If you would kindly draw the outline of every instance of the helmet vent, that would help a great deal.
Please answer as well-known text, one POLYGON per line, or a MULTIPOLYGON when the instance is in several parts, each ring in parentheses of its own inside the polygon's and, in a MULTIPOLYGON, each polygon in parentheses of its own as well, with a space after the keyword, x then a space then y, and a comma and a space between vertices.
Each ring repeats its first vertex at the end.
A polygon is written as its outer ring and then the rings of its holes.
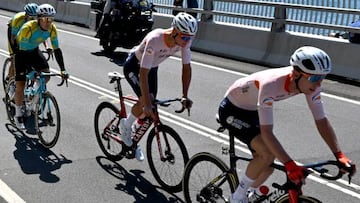
POLYGON ((313 63, 310 59, 304 59, 302 62, 302 63, 307 69, 311 70, 315 70, 316 69, 313 63))

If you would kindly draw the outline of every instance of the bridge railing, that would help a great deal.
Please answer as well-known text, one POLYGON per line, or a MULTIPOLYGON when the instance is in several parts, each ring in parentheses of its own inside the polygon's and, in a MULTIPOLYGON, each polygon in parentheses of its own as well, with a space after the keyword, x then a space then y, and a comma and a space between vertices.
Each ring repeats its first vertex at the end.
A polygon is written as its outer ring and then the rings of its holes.
POLYGON ((249 26, 266 29, 272 32, 281 32, 288 31, 327 36, 332 32, 349 32, 360 33, 360 29, 349 27, 350 23, 360 19, 360 11, 357 7, 357 0, 274 0, 270 1, 252 0, 199 0, 199 8, 195 9, 187 8, 174 8, 172 4, 174 0, 152 0, 160 13, 171 14, 173 9, 183 11, 197 13, 197 17, 202 21, 224 23, 249 26))

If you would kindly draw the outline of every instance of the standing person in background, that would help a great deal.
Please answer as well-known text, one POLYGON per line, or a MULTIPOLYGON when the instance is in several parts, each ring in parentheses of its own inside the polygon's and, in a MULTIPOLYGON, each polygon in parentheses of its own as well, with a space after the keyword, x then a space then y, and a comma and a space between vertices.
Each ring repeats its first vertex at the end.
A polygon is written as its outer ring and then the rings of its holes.
MULTIPOLYGON (((121 119, 120 124, 121 138, 127 146, 132 146, 133 142, 131 137, 132 125, 137 118, 144 117, 154 118, 152 104, 154 99, 156 99, 157 91, 157 73, 159 64, 172 55, 179 51, 181 52, 182 64, 182 101, 183 107, 188 109, 191 108, 192 102, 188 97, 188 92, 191 79, 191 52, 190 48, 194 37, 198 29, 196 19, 186 13, 180 12, 174 17, 170 28, 164 29, 156 29, 147 34, 140 44, 131 51, 124 64, 124 74, 128 82, 140 100, 133 106, 131 112, 126 119, 121 119)), ((135 152, 136 159, 140 161, 144 160, 144 156, 139 145, 135 152)))
POLYGON ((29 21, 22 26, 16 37, 17 44, 19 45, 19 50, 15 57, 16 73, 15 79, 16 81, 16 89, 14 98, 15 100, 15 123, 18 129, 25 129, 25 126, 23 122, 23 118, 25 107, 23 103, 26 74, 30 71, 34 69, 37 71, 49 72, 49 65, 45 58, 38 48, 39 44, 44 43, 49 37, 50 39, 56 60, 61 70, 61 76, 68 79, 68 75, 65 70, 62 52, 59 46, 57 33, 57 29, 54 23, 53 23, 56 12, 52 5, 47 4, 43 4, 37 7, 37 20, 29 21))
MULTIPOLYGON (((314 47, 304 46, 296 50, 291 57, 290 62, 290 66, 279 68, 261 71, 239 79, 230 86, 219 106, 219 119, 222 125, 228 129, 230 136, 234 136, 247 145, 252 152, 253 158, 249 163, 246 169, 239 177, 239 184, 235 191, 229 198, 229 203, 248 203, 248 199, 254 198, 246 193, 251 186, 253 190, 259 186, 272 174, 273 170, 270 165, 276 158, 284 164, 289 180, 297 184, 304 183, 305 176, 304 175, 305 168, 295 162, 283 147, 276 137, 273 131, 273 106, 274 102, 286 99, 299 94, 304 94, 309 108, 311 111, 318 131, 321 136, 339 163, 343 172, 355 173, 356 167, 340 148, 335 132, 325 112, 321 98, 321 83, 327 74, 331 73, 331 61, 329 56, 322 50, 314 47)), ((255 193, 250 191, 250 195, 255 193)))

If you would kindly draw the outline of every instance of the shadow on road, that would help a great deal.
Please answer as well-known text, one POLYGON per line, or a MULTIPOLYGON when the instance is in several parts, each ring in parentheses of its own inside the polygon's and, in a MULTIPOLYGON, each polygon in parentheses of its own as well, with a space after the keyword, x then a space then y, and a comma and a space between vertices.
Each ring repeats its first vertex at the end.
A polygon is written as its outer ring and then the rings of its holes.
POLYGON ((125 61, 128 55, 128 52, 116 51, 112 52, 114 53, 109 53, 102 50, 102 51, 95 52, 91 52, 91 54, 97 56, 101 56, 109 58, 111 62, 112 62, 120 66, 123 66, 123 64, 125 61))
POLYGON ((120 183, 116 185, 115 189, 122 191, 130 195, 134 196, 136 203, 147 203, 151 202, 162 203, 184 203, 181 199, 175 195, 168 193, 172 196, 167 197, 163 194, 167 192, 160 187, 155 186, 143 177, 142 174, 146 172, 139 170, 132 170, 128 171, 116 162, 114 162, 103 156, 97 156, 96 159, 100 166, 107 172, 121 181, 120 183))
POLYGON ((16 140, 15 145, 16 149, 13 153, 16 160, 18 160, 20 166, 22 170, 25 174, 39 174, 39 178, 43 181, 48 183, 52 183, 60 181, 59 177, 52 173, 54 171, 60 168, 64 164, 68 164, 73 162, 62 155, 57 155, 50 150, 45 148, 40 144, 36 135, 26 135, 23 131, 19 130, 11 124, 5 124, 5 125, 9 132, 13 134, 16 140))

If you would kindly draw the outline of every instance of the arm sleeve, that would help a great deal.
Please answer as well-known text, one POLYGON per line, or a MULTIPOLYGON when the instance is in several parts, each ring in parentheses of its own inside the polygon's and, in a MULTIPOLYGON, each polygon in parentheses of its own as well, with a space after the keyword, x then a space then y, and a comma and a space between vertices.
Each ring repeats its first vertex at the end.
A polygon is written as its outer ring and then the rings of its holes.
POLYGON ((325 113, 322 100, 321 99, 321 90, 319 86, 314 93, 306 96, 306 99, 309 107, 315 120, 319 120, 325 117, 325 113))
POLYGON ((183 64, 190 64, 191 60, 191 55, 190 44, 192 43, 189 43, 188 46, 185 47, 181 49, 182 61, 183 64))
POLYGON ((144 50, 143 55, 141 59, 140 66, 145 68, 150 69, 153 65, 154 60, 155 56, 155 50, 156 46, 153 40, 150 39, 146 44, 144 50))
POLYGON ((54 50, 54 54, 57 62, 59 66, 61 71, 65 71, 65 68, 63 58, 62 52, 60 48, 58 48, 54 50))

